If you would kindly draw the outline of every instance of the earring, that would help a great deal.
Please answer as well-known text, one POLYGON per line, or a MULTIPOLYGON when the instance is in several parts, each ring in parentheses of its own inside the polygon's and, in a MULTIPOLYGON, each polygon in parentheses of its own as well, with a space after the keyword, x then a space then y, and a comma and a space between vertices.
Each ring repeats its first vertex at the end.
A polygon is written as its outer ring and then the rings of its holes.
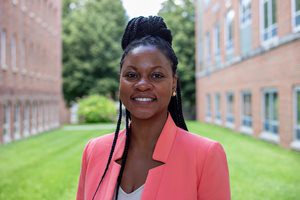
POLYGON ((177 93, 176 92, 175 90, 172 94, 173 97, 175 97, 177 93))

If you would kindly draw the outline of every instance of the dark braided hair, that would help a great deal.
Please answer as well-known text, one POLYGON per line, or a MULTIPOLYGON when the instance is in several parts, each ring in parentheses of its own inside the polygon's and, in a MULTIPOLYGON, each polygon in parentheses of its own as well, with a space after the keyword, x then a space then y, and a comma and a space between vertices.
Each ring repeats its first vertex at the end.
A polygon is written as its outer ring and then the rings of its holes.
MULTIPOLYGON (((120 64, 120 69, 122 68, 123 62, 125 58, 128 54, 132 50, 140 46, 152 46, 160 50, 169 60, 171 64, 173 75, 176 75, 177 70, 178 60, 176 55, 172 47, 172 38, 171 31, 167 27, 165 23, 161 17, 155 16, 144 17, 140 17, 134 18, 128 22, 127 26, 123 35, 122 41, 121 45, 124 52, 121 59, 120 64)), ((181 92, 179 79, 178 77, 176 91, 177 95, 171 97, 170 102, 168 106, 168 110, 177 126, 185 130, 188 130, 182 113, 181 92)), ((117 181, 116 194, 116 200, 117 200, 118 196, 119 187, 121 183, 124 170, 126 163, 127 156, 130 143, 131 127, 129 125, 130 118, 130 113, 126 108, 126 139, 125 146, 121 161, 121 167, 117 181)), ((118 137, 122 118, 122 102, 120 101, 118 122, 113 141, 110 153, 106 167, 101 179, 95 192, 93 198, 94 199, 97 192, 106 174, 108 169, 114 152, 118 137)))

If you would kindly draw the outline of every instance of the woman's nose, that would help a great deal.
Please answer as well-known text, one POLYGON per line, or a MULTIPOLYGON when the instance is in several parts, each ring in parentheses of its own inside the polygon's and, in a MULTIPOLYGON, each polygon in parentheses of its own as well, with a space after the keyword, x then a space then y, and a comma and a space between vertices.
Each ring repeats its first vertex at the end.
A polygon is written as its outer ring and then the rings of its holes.
POLYGON ((147 79, 143 78, 142 78, 135 84, 135 88, 140 91, 145 91, 151 89, 152 89, 152 85, 147 79))

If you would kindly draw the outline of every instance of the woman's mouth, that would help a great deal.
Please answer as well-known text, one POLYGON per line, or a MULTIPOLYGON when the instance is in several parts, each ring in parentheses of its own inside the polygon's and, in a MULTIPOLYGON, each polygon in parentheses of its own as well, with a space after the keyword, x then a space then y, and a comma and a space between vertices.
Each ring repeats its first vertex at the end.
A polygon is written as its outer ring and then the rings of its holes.
POLYGON ((131 99, 135 100, 134 101, 143 103, 143 102, 147 103, 148 102, 152 102, 156 100, 156 98, 142 97, 136 97, 131 99))

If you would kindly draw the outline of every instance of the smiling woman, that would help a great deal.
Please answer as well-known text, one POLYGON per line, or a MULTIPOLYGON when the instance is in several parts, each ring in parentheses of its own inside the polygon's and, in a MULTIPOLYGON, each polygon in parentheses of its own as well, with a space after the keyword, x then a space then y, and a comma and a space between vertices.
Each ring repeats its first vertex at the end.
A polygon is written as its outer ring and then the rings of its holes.
POLYGON ((124 60, 121 72, 120 85, 120 98, 131 114, 132 118, 136 117, 145 119, 153 117, 153 115, 158 115, 166 118, 168 105, 171 99, 171 95, 176 89, 177 78, 172 71, 171 64, 165 55, 158 49, 152 46, 140 46, 131 51, 124 60))
POLYGON ((122 200, 131 199, 135 200, 162 199, 180 200, 184 199, 213 200, 230 200, 229 176, 226 157, 222 146, 217 142, 189 133, 182 114, 180 85, 176 70, 178 61, 172 47, 172 35, 161 17, 136 17, 127 24, 122 40, 123 55, 120 64, 120 113, 115 133, 100 137, 92 140, 87 144, 83 154, 81 171, 77 195, 77 200, 90 199, 110 200, 115 199, 122 200), (126 128, 120 132, 120 127, 122 115, 122 103, 126 108, 126 128))

